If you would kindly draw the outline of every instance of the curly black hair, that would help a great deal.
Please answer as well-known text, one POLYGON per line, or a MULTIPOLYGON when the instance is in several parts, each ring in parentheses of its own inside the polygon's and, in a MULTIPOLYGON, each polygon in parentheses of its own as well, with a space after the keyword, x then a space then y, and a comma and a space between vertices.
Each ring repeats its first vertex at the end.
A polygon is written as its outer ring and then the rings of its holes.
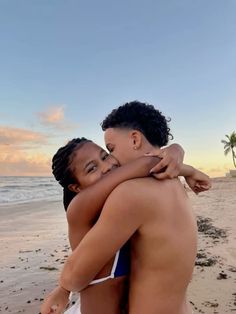
POLYGON ((70 141, 64 146, 59 148, 55 155, 53 156, 52 161, 52 172, 55 178, 64 189, 63 190, 63 204, 66 211, 69 204, 76 194, 76 193, 69 190, 68 187, 69 184, 76 183, 76 181, 74 177, 70 167, 71 163, 73 160, 73 155, 76 150, 77 152, 77 149, 81 148, 83 144, 89 142, 93 142, 83 137, 81 138, 77 138, 73 139, 70 141))
POLYGON ((134 101, 128 102, 114 110, 105 118, 101 124, 103 131, 109 128, 123 128, 139 130, 153 146, 157 146, 161 147, 167 145, 169 138, 173 140, 173 137, 168 126, 168 122, 170 122, 170 119, 168 119, 158 110, 154 108, 154 106, 147 103, 143 103, 136 100, 134 101))

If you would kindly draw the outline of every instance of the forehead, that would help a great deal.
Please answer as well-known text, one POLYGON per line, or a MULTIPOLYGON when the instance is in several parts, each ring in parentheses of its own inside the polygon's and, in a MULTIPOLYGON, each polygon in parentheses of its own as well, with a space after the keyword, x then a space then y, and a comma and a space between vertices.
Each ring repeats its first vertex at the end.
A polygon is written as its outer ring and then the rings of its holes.
POLYGON ((78 169, 82 169, 88 162, 100 157, 100 155, 102 148, 94 143, 90 142, 86 143, 85 143, 75 151, 74 152, 72 162, 72 167, 76 167, 78 169))
POLYGON ((105 131, 104 136, 104 138, 106 145, 109 144, 114 144, 117 140, 121 140, 122 139, 127 138, 128 134, 129 134, 130 130, 126 129, 114 128, 109 128, 105 131))

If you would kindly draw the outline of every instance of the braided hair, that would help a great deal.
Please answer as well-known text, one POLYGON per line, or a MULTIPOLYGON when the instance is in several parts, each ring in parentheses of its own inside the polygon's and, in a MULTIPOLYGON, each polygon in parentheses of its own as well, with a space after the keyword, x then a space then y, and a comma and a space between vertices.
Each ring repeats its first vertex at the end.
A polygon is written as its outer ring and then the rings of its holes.
POLYGON ((52 161, 52 172, 55 178, 63 188, 63 204, 66 211, 71 201, 77 193, 76 193, 68 189, 69 184, 77 183, 70 168, 70 166, 73 160, 73 156, 75 151, 80 148, 86 143, 92 141, 83 137, 81 138, 75 138, 70 141, 64 146, 59 148, 55 155, 53 156, 52 161))

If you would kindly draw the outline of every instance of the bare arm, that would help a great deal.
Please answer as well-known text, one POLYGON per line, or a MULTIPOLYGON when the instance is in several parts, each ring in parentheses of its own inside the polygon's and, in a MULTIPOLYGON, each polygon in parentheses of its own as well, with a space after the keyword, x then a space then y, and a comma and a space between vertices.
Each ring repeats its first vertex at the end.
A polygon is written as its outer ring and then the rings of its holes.
MULTIPOLYGON (((68 208, 67 214, 68 222, 72 224, 75 221, 81 221, 81 225, 85 224, 92 226, 97 219, 99 215, 107 197, 113 190, 116 187, 121 183, 129 179, 148 176, 153 167, 163 163, 163 160, 157 156, 151 156, 149 157, 145 156, 133 161, 115 170, 91 186, 80 192, 71 202, 68 208)), ((173 144, 166 148, 166 157, 171 156, 171 164, 175 161, 180 169, 178 175, 186 176, 182 173, 187 171, 181 169, 184 152, 181 146, 177 144, 173 144)), ((161 166, 159 170, 161 172, 161 166)))
POLYGON ((152 168, 152 172, 154 176, 158 179, 170 179, 179 176, 180 171, 181 167, 183 164, 184 155, 184 151, 182 147, 178 144, 171 144, 171 145, 164 148, 155 148, 150 152, 146 155, 153 156, 157 156, 161 158, 161 162, 160 162, 152 168))
POLYGON ((103 206, 110 193, 121 183, 129 179, 149 176, 151 168, 161 160, 157 157, 142 157, 116 169, 115 169, 100 180, 79 193, 71 202, 67 211, 67 216, 69 232, 69 238, 72 250, 75 248, 85 235, 91 228, 100 215, 103 206))
POLYGON ((72 291, 79 291, 85 288, 103 267, 128 240, 145 220, 146 211, 139 211, 140 196, 140 192, 135 190, 135 186, 133 187, 131 181, 123 183, 113 191, 107 200, 98 221, 83 239, 78 246, 67 260, 61 274, 60 285, 66 289, 72 291), (132 187, 132 196, 129 192, 132 187))

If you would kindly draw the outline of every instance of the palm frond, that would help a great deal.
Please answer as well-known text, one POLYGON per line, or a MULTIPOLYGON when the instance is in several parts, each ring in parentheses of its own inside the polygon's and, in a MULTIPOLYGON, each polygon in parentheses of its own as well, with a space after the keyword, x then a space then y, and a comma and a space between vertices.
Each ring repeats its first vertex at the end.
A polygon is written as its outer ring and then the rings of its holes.
POLYGON ((226 148, 224 152, 225 156, 229 154, 228 153, 231 151, 231 147, 227 147, 229 148, 226 148))
POLYGON ((221 140, 221 144, 222 143, 226 145, 230 145, 228 144, 230 143, 225 140, 221 140))

